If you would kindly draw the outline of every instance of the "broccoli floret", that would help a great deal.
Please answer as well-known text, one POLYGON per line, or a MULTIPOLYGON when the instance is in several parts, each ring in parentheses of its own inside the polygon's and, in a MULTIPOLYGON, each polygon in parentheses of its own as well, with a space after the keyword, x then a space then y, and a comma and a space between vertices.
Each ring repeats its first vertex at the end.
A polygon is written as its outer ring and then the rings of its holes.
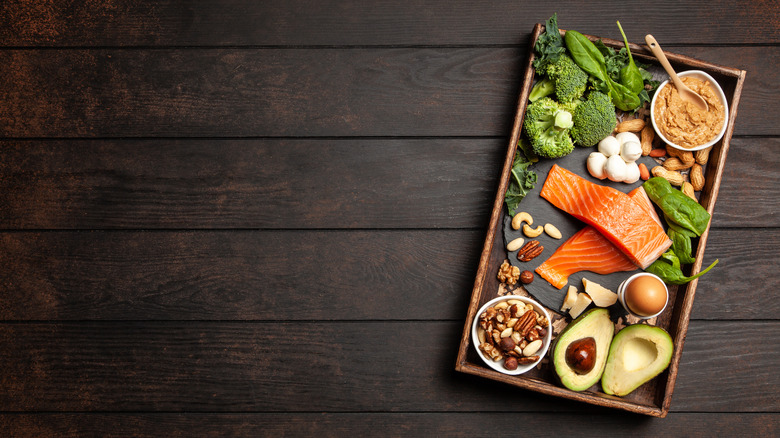
POLYGON ((570 56, 565 54, 560 56, 555 61, 547 63, 544 68, 544 73, 553 81, 557 100, 563 103, 571 102, 582 97, 586 91, 589 75, 576 64, 570 56))
POLYGON ((540 98, 545 97, 551 94, 555 91, 555 86, 553 80, 547 77, 544 77, 534 85, 529 95, 529 101, 534 102, 540 98))
POLYGON ((615 106, 609 96, 601 92, 593 90, 589 94, 587 100, 577 105, 573 113, 573 119, 574 126, 571 130, 571 137, 578 146, 589 147, 596 145, 601 140, 611 134, 615 128, 617 124, 615 113, 615 106))
POLYGON ((530 142, 534 152, 539 156, 549 158, 560 158, 572 152, 575 147, 569 133, 573 125, 572 114, 549 97, 543 97, 529 104, 527 108, 523 125, 526 135, 530 142))

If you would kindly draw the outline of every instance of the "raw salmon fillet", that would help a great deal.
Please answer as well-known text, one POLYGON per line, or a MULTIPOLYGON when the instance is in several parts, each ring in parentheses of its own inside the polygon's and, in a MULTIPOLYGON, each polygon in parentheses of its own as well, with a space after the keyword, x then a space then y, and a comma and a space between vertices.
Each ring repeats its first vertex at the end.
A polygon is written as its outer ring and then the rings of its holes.
POLYGON ((647 214, 651 216, 655 222, 662 226, 662 224, 652 202, 647 195, 643 187, 639 186, 627 194, 638 202, 641 208, 647 212, 647 214))
POLYGON ((669 248, 672 243, 661 225, 655 221, 642 204, 639 196, 630 196, 618 190, 590 182, 579 176, 554 163, 539 194, 555 206, 582 221, 592 226, 611 242, 635 264, 643 269, 647 267, 669 248))
POLYGON ((571 274, 581 271, 589 271, 599 274, 608 274, 624 271, 631 271, 639 269, 632 261, 592 226, 586 226, 571 237, 558 248, 551 256, 535 269, 538 274, 556 288, 561 289, 566 285, 571 274))

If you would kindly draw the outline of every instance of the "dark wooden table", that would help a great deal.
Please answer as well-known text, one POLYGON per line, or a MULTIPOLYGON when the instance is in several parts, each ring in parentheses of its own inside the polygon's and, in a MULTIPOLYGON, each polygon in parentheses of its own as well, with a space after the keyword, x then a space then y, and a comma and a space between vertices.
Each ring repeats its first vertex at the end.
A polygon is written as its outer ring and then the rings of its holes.
POLYGON ((636 2, 304 1, 118 1, 70 2, 7 0, 0 7, 0 367, 0 436, 417 436, 607 435, 656 436, 767 436, 780 434, 779 249, 780 127, 780 6, 777 1, 735 3, 729 0, 636 2), (666 50, 748 71, 706 252, 706 260, 721 259, 718 268, 701 279, 669 416, 661 420, 554 398, 454 371, 455 358, 509 133, 532 27, 557 11, 561 28, 618 39, 617 19, 633 43, 652 33, 666 50))

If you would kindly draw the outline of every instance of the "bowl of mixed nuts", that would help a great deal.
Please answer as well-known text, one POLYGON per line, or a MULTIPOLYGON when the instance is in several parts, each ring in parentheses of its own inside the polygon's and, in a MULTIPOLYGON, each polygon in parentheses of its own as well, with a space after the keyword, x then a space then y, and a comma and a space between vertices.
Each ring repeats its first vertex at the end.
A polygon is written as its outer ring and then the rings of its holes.
POLYGON ((486 303, 478 312, 472 326, 472 340, 478 354, 486 364, 496 371, 511 375, 523 374, 538 365, 549 349, 552 337, 549 313, 538 303, 530 298, 514 295, 508 295, 496 298, 486 303))

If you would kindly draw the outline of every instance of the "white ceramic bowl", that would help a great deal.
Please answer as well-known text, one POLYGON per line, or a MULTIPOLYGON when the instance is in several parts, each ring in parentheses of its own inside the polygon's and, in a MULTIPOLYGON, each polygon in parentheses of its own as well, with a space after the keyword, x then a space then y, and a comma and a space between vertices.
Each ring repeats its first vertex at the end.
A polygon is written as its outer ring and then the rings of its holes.
POLYGON ((691 70, 678 73, 679 78, 688 76, 709 81, 724 107, 725 112, 723 125, 719 133, 713 140, 698 146, 690 148, 686 148, 675 144, 668 140, 659 129, 656 124, 655 117, 655 111, 656 101, 662 88, 666 86, 670 86, 670 80, 665 81, 659 85, 651 101, 651 121, 656 134, 667 144, 684 151, 694 151, 704 149, 709 147, 720 141, 724 134, 728 123, 729 115, 728 103, 725 95, 721 87, 713 77, 703 71, 697 70, 691 70))
POLYGON ((504 360, 494 361, 483 353, 479 348, 479 341, 477 331, 479 321, 479 317, 487 308, 495 305, 502 301, 517 300, 533 305, 535 310, 546 317, 548 321, 552 321, 549 313, 538 303, 530 298, 514 295, 509 295, 496 298, 483 305, 475 315, 471 330, 472 342, 478 354, 483 361, 494 370, 511 375, 520 375, 534 368, 539 364, 546 354, 550 346, 552 337, 552 327, 547 327, 547 332, 543 339, 543 344, 537 353, 539 359, 533 363, 519 366, 514 370, 509 370, 504 367, 504 360))
POLYGON ((663 280, 659 277, 650 273, 642 272, 633 275, 621 283, 618 288, 617 295, 618 293, 618 298, 623 308, 630 314, 642 320, 650 319, 659 316, 666 308, 668 306, 669 296, 668 288, 663 280), (662 309, 654 315, 645 316, 634 313, 628 306, 625 301, 625 291, 628 284, 640 276, 649 276, 657 279, 660 283, 664 285, 664 290, 666 293, 666 300, 662 309))

